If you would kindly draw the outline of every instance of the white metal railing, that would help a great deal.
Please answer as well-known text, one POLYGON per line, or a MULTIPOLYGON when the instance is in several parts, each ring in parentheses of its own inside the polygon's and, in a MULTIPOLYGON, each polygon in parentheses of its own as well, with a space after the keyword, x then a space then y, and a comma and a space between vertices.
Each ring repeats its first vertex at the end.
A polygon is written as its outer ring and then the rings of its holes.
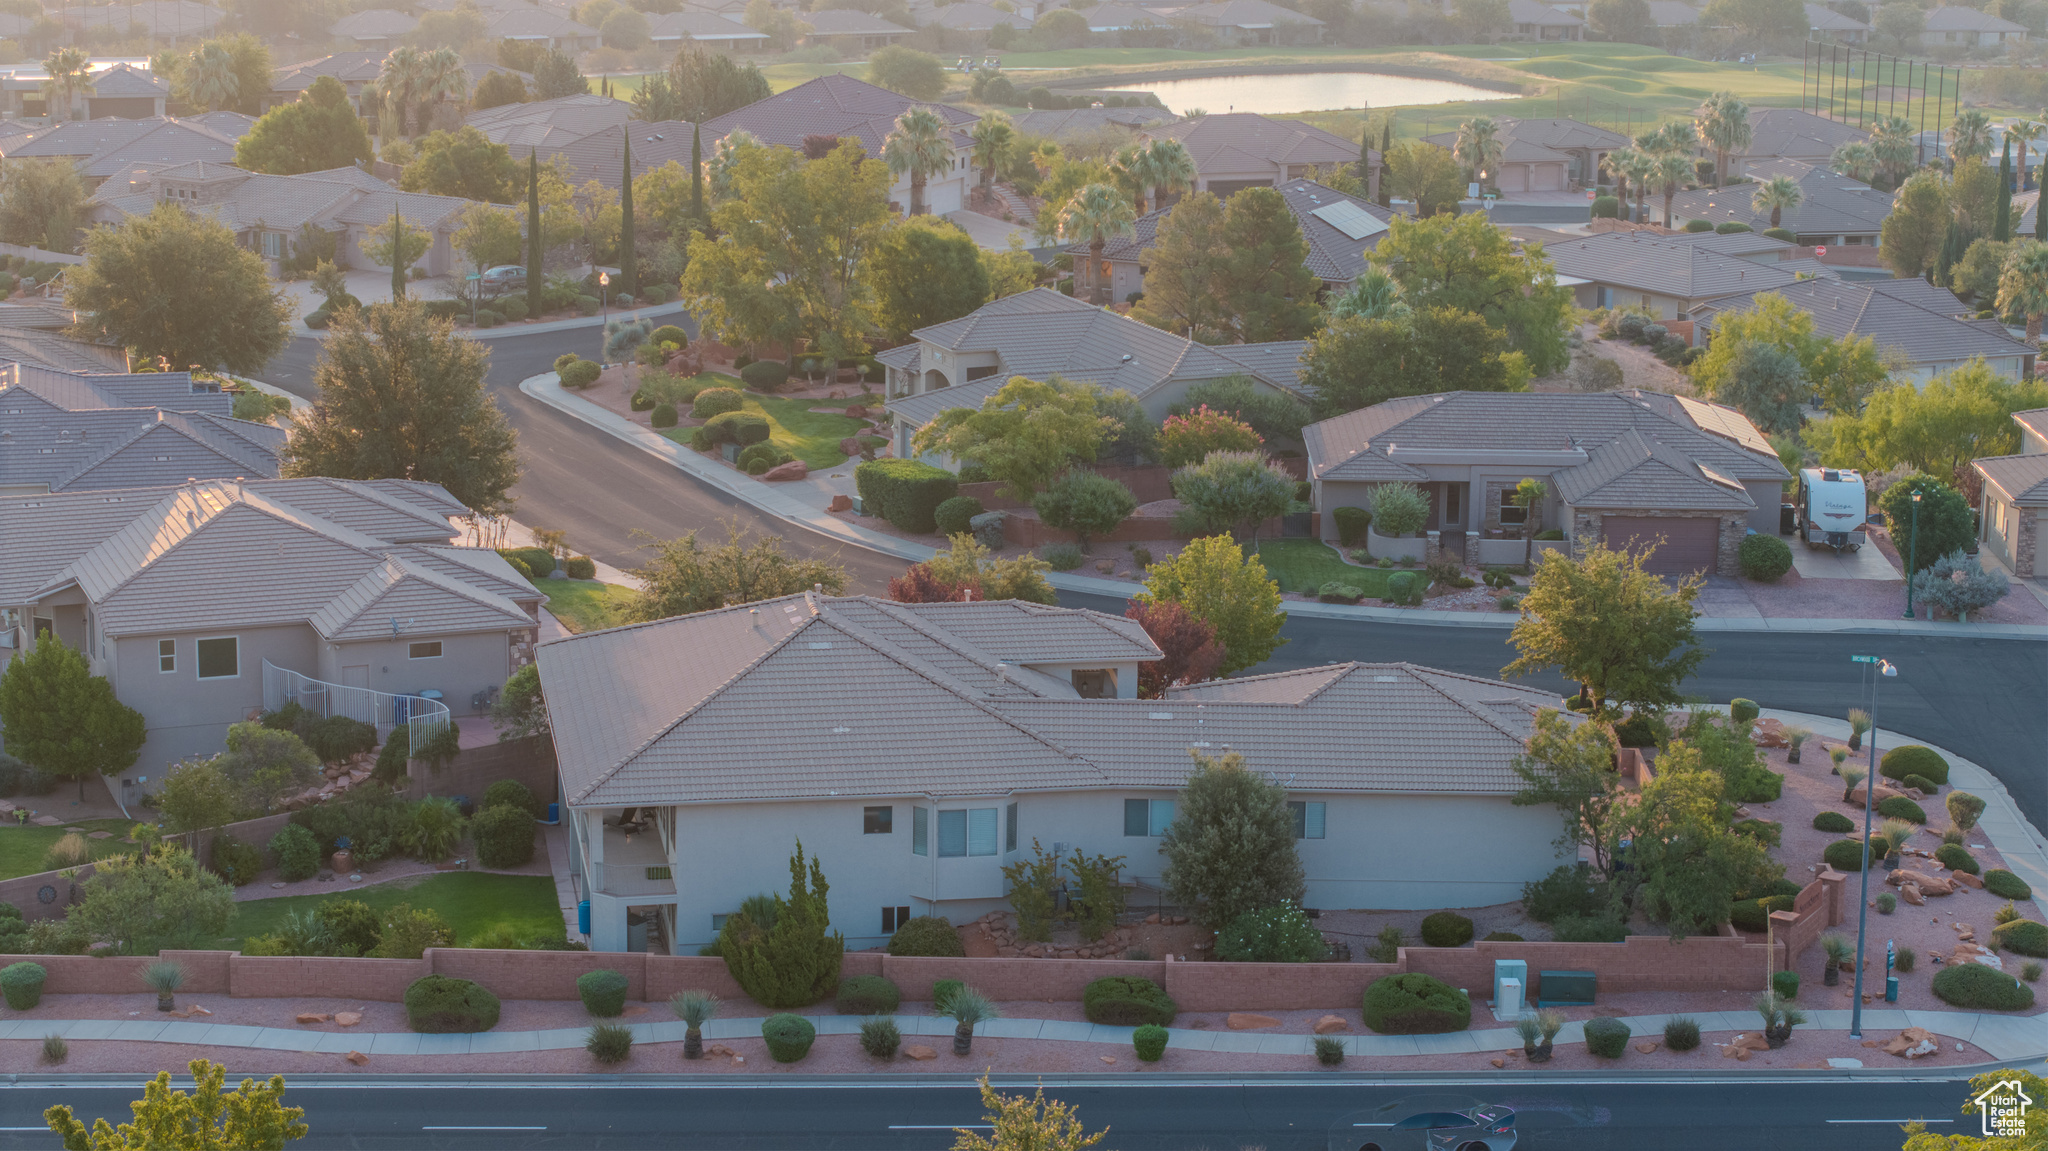
POLYGON ((408 726, 409 746, 416 749, 451 722, 451 714, 444 702, 415 695, 402 695, 317 680, 288 669, 278 668, 265 658, 263 662, 263 690, 265 711, 275 711, 291 701, 320 716, 340 715, 376 726, 380 744, 400 723, 408 726))

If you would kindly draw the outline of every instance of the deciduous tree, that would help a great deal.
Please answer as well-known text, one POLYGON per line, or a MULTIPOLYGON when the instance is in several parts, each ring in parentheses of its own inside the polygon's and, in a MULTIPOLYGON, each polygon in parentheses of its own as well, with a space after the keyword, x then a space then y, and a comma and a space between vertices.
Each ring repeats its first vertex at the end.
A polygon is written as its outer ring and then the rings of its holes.
POLYGON ((1105 436, 1110 434, 1109 419, 1098 412, 1099 392, 1093 385, 1069 382, 1056 376, 1043 383, 1016 376, 982 402, 980 408, 949 408, 917 432, 914 445, 919 453, 941 452, 959 459, 980 463, 992 478, 1005 482, 1012 498, 1025 502, 1072 463, 1094 461, 1105 436))
POLYGON ((1951 185, 1947 178, 1935 171, 1924 170, 1909 176, 1897 191, 1891 212, 1882 221, 1880 236, 1880 256, 1897 277, 1904 278, 1918 277, 1935 264, 1945 234, 1951 222, 1951 185))
POLYGON ((295 101, 275 106, 263 115, 236 145, 235 165, 251 171, 288 175, 329 170, 370 163, 373 153, 367 127, 350 103, 345 87, 331 76, 321 76, 295 101))
POLYGON ((401 171, 400 186, 404 191, 423 192, 499 204, 509 204, 517 194, 520 174, 507 146, 490 140, 474 127, 464 126, 454 131, 432 131, 414 143, 414 157, 401 171))
POLYGON ((67 1151, 211 1151, 216 1148, 234 1148, 246 1151, 277 1151, 310 1133, 301 1108, 283 1106, 285 1078, 275 1075, 261 1085, 246 1077, 237 1090, 224 1092, 225 1067, 202 1059, 189 1062, 195 1088, 190 1095, 170 1089, 171 1072, 161 1070, 145 1088, 144 1098, 130 1105, 136 1121, 115 1127, 102 1116, 88 1128, 66 1105, 54 1105, 42 1114, 51 1131, 59 1135, 67 1151))
POLYGON ((764 536, 750 544, 737 521, 726 523, 726 541, 721 544, 701 542, 698 532, 652 544, 650 559, 633 573, 645 582, 638 597, 624 612, 629 621, 651 621, 799 593, 820 585, 835 596, 844 590, 847 576, 844 567, 823 560, 793 556, 786 552, 781 536, 764 536))
POLYGON ((581 72, 572 55, 559 49, 550 49, 533 63, 530 69, 534 77, 534 100, 539 101, 555 99, 566 96, 587 94, 589 90, 588 80, 581 72))
POLYGON ((1404 144, 1383 153, 1385 160, 1384 186, 1395 196, 1411 201, 1418 216, 1428 218, 1456 207, 1466 191, 1466 182, 1461 167, 1447 150, 1431 144, 1417 141, 1404 144))
POLYGON ((240 808, 238 790, 215 761, 216 757, 187 759, 166 773, 156 794, 156 807, 163 813, 169 830, 176 832, 196 832, 219 826, 238 817, 240 808))
POLYGON ((1458 217, 1441 216, 1411 221, 1396 217, 1373 257, 1388 266, 1402 285, 1406 301, 1416 310, 1447 307, 1475 313, 1506 332, 1510 347, 1525 356, 1531 373, 1539 376, 1558 371, 1570 361, 1565 332, 1574 313, 1570 289, 1557 285, 1554 268, 1536 244, 1517 253, 1506 235, 1482 214, 1458 217))
POLYGON ((1972 361, 1959 368, 1932 377, 1922 386, 1904 381, 1872 394, 1860 415, 1839 414, 1810 428, 1809 438, 1827 466, 1881 471, 1904 463, 1934 476, 1953 477, 1975 458, 2016 453, 2019 449, 2018 429, 2010 419, 2012 413, 2048 404, 2048 387, 2038 381, 2010 382, 1981 361, 1972 361))
POLYGON ((1134 602, 1127 607, 1125 616, 1138 622, 1162 653, 1162 660, 1140 662, 1138 692, 1140 698, 1163 699, 1167 688, 1201 682, 1215 677, 1225 657, 1224 649, 1215 641, 1215 627, 1189 613, 1179 602, 1142 604, 1134 602))
POLYGON ((1592 540, 1582 540, 1577 560, 1558 550, 1545 552, 1510 638, 1520 655, 1501 671, 1505 677, 1519 677, 1535 671, 1554 670, 1581 684, 1580 698, 1602 708, 1610 701, 1636 708, 1665 708, 1683 702, 1678 687, 1695 672, 1707 653, 1695 642, 1692 605, 1702 584, 1698 575, 1686 577, 1673 586, 1643 568, 1644 553, 1613 550, 1592 540))
POLYGON ((1802 422, 1801 407, 1812 390, 1796 355, 1778 347, 1755 343, 1742 345, 1732 358, 1727 381, 1717 394, 1718 399, 1736 408, 1766 433, 1787 433, 1796 431, 1802 422))
POLYGON ((1044 1098, 1042 1085, 1033 1097, 1003 1095, 992 1089, 986 1072, 979 1082, 989 1130, 987 1135, 961 1128, 951 1151, 1084 1151, 1100 1143, 1109 1130, 1088 1134, 1073 1105, 1044 1098))
POLYGON ((500 742, 510 741, 551 733, 551 720, 547 709, 537 663, 526 663, 508 678, 498 699, 493 705, 492 718, 498 728, 500 742))
POLYGON ((771 96, 772 92, 758 66, 750 62, 742 64, 729 55, 686 41, 664 71, 650 75, 633 95, 634 118, 643 121, 688 121, 696 125, 771 96))
POLYGON ((943 217, 915 216, 884 231, 867 261, 867 282, 875 297, 875 316, 879 327, 893 341, 902 342, 914 330, 961 317, 984 305, 990 298, 989 278, 980 247, 957 225, 943 217))
POLYGON ((892 44, 875 51, 869 55, 866 79, 871 83, 920 101, 936 100, 945 88, 944 64, 937 56, 901 45, 892 44))
POLYGON ((93 939, 111 941, 123 955, 149 955, 170 948, 210 944, 223 935, 234 912, 233 890, 219 877, 201 868, 191 853, 172 843, 157 843, 134 855, 115 855, 96 861, 94 874, 84 881, 82 901, 72 908, 68 917, 93 939))
POLYGON ((1256 556, 1249 556, 1228 536, 1212 536, 1193 540, 1174 557, 1151 565, 1144 590, 1131 598, 1139 605, 1177 603, 1215 629, 1215 637, 1226 653, 1218 672, 1227 675, 1265 661, 1284 642, 1278 635, 1286 620, 1278 587, 1256 556))
POLYGON ((1472 312, 1440 307, 1421 309, 1404 318, 1374 319, 1354 315, 1334 318, 1311 339, 1303 360, 1302 384, 1315 395, 1314 410, 1324 419, 1402 396, 1457 390, 1502 391, 1518 388, 1529 372, 1522 355, 1508 351, 1506 333, 1472 312))
POLYGON ((67 272, 68 303, 81 313, 80 329, 116 341, 143 362, 161 362, 172 369, 196 367, 254 375, 286 344, 293 307, 287 294, 272 285, 261 255, 240 245, 226 226, 167 202, 116 227, 95 228, 85 239, 86 264, 67 272))
POLYGON ((1617 874, 1622 894, 1666 926, 1673 941, 1694 934, 1707 934, 1728 920, 1730 905, 1738 895, 1762 889, 1783 876, 1784 867, 1773 861, 1761 840, 1729 830, 1734 805, 1727 802, 1723 777, 1704 763, 1699 750, 1679 739, 1658 756, 1655 778, 1644 784, 1637 802, 1627 807, 1616 826, 1616 836, 1629 838, 1628 869, 1617 874))
POLYGON ((1283 788, 1248 767, 1242 754, 1233 751, 1213 758, 1197 750, 1191 752, 1194 768, 1178 797, 1173 819, 1163 835, 1159 851, 1165 856, 1163 875, 1172 902, 1187 909, 1205 926, 1220 927, 1246 912, 1285 902, 1300 903, 1304 890, 1304 871, 1296 850, 1294 827, 1283 788))
POLYGON ((1599 723, 1569 719, 1560 710, 1538 710, 1525 753, 1515 758, 1513 766, 1524 787, 1511 798, 1515 806, 1555 805, 1563 819, 1563 832, 1554 843, 1561 856, 1576 857, 1580 848, 1590 848, 1595 870, 1604 876, 1610 873, 1609 849, 1613 825, 1629 795, 1613 765, 1615 743, 1611 733, 1599 723))
POLYGON ((0 241, 69 254, 76 247, 78 226, 83 217, 86 193, 73 160, 67 157, 20 157, 9 160, 0 172, 0 241))
POLYGON ((1285 513, 1293 501, 1296 482, 1282 467, 1266 460, 1262 452, 1211 451, 1201 462, 1175 470, 1171 478, 1172 490, 1181 507, 1174 517, 1176 530, 1193 533, 1227 532, 1236 537, 1249 527, 1250 540, 1256 550, 1259 526, 1264 520, 1285 513))
POLYGON ((982 589, 981 598, 993 600, 1010 599, 1055 606, 1059 598, 1045 576, 1050 566, 1031 552, 1008 558, 994 556, 968 532, 950 537, 948 549, 938 552, 923 565, 933 580, 957 587, 978 584, 982 589))
POLYGON ((133 765, 147 736, 142 714, 118 701, 106 677, 92 675, 84 656, 47 633, 27 652, 17 656, 0 671, 0 728, 5 730, 9 753, 48 774, 77 781, 79 799, 84 800, 84 779, 94 775, 116 775, 133 765))

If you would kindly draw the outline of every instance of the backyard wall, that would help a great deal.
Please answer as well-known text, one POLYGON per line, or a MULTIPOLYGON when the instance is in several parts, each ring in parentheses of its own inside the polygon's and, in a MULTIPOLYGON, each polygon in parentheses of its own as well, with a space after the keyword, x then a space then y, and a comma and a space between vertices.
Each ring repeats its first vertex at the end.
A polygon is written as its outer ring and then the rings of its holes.
POLYGON ((480 805, 489 785, 504 778, 522 782, 543 804, 556 801, 557 783, 555 751, 549 736, 534 736, 529 738, 464 748, 438 772, 418 760, 410 760, 403 796, 410 801, 431 796, 466 796, 480 805))

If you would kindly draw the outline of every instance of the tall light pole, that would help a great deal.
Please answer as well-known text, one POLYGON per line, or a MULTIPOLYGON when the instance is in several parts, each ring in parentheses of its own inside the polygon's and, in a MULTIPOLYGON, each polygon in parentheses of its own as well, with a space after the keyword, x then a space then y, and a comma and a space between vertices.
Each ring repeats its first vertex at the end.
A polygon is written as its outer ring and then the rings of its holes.
POLYGON ((1906 572, 1907 596, 1904 618, 1911 619, 1915 618, 1913 603, 1913 577, 1917 568, 1917 513, 1921 500, 1921 491, 1915 490, 1911 497, 1909 548, 1909 564, 1906 572))
POLYGON ((1872 679, 1870 709, 1871 727, 1870 731, 1869 770, 1863 783, 1866 794, 1861 852, 1861 892, 1852 1000, 1852 1018, 1851 1037, 1860 1040, 1864 955, 1869 904, 1869 876, 1872 864, 1870 845, 1873 799, 1878 771, 1876 722, 1878 685, 1882 678, 1898 676, 1895 666, 1878 656, 1854 655, 1852 662, 1876 665, 1878 675, 1872 679))

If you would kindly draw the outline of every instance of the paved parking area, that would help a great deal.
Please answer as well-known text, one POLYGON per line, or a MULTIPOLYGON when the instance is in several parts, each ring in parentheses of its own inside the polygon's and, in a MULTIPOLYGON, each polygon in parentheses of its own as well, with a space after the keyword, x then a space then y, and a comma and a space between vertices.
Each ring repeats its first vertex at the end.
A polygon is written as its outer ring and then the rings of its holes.
POLYGON ((1825 546, 1810 546, 1795 538, 1786 540, 1792 551, 1794 569, 1804 579, 1825 579, 1898 580, 1902 574, 1877 546, 1867 543, 1854 551, 1837 552, 1825 546))

